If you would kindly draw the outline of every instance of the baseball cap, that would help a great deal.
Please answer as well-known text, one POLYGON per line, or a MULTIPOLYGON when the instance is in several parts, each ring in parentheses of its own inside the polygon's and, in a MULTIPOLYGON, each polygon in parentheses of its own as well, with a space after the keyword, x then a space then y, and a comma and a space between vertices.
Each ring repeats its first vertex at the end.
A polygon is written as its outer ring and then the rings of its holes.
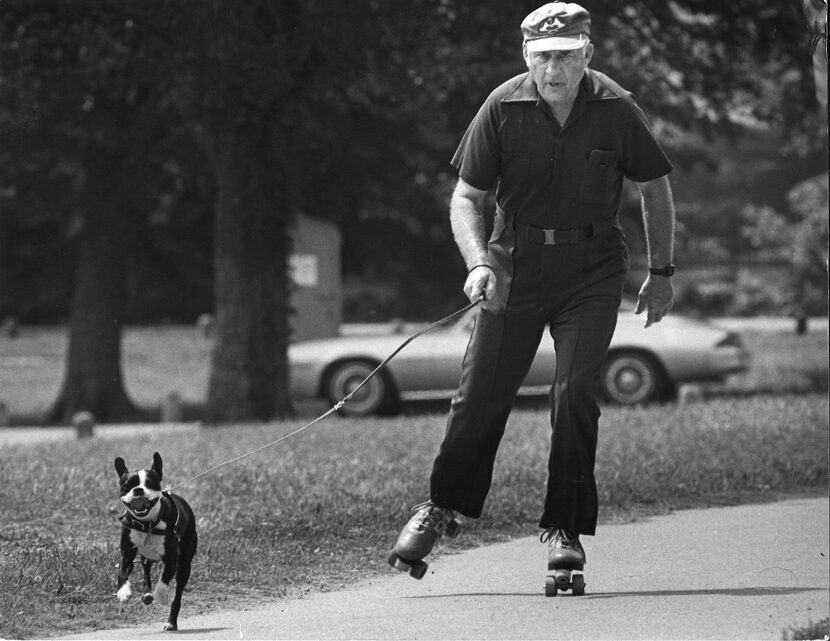
POLYGON ((552 50, 571 50, 581 48, 589 42, 591 19, 587 10, 575 3, 553 2, 544 5, 534 11, 525 18, 521 24, 521 28, 525 43, 528 51, 533 52, 552 50))

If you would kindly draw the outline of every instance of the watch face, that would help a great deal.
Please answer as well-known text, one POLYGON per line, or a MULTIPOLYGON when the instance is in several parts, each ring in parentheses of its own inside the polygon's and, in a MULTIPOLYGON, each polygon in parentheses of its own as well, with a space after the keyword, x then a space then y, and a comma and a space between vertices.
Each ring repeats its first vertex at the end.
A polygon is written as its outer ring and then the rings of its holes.
POLYGON ((675 273, 675 265, 671 265, 661 268, 650 268, 649 270, 651 274, 656 275, 670 277, 675 273))

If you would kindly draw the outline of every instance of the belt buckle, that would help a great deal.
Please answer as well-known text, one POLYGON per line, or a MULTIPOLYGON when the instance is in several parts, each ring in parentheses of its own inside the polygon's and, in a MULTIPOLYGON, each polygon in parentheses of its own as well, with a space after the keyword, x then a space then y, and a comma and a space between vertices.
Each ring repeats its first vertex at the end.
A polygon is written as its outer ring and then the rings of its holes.
POLYGON ((554 245, 558 244, 556 238, 556 234, 557 230, 553 229, 543 229, 544 235, 544 245, 554 245))

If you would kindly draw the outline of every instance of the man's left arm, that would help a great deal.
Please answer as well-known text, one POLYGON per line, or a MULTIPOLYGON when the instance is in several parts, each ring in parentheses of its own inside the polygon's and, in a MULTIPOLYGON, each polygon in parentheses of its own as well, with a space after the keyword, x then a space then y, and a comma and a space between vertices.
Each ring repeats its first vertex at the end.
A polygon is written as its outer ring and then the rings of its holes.
MULTIPOLYGON (((649 267, 658 268, 667 267, 673 263, 675 216, 675 209, 670 185, 667 175, 647 182, 636 183, 640 192, 647 247, 649 267)), ((647 312, 645 327, 660 321, 672 306, 673 292, 670 276, 661 276, 649 274, 641 288, 635 313, 647 312)))

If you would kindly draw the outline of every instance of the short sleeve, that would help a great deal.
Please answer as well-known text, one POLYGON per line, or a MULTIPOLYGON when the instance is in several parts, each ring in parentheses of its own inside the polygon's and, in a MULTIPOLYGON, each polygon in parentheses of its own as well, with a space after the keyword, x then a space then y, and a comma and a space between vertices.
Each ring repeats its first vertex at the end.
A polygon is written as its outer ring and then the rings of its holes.
POLYGON ((622 162, 622 167, 624 175, 631 180, 637 182, 646 182, 668 174, 672 171, 673 166, 658 141, 646 116, 640 107, 635 102, 630 101, 630 116, 625 132, 625 143, 624 148, 626 152, 622 162))
POLYGON ((450 163, 459 171, 459 177, 476 189, 487 190, 495 184, 498 178, 500 169, 500 158, 499 127, 500 119, 498 102, 491 96, 482 106, 468 127, 450 163))

